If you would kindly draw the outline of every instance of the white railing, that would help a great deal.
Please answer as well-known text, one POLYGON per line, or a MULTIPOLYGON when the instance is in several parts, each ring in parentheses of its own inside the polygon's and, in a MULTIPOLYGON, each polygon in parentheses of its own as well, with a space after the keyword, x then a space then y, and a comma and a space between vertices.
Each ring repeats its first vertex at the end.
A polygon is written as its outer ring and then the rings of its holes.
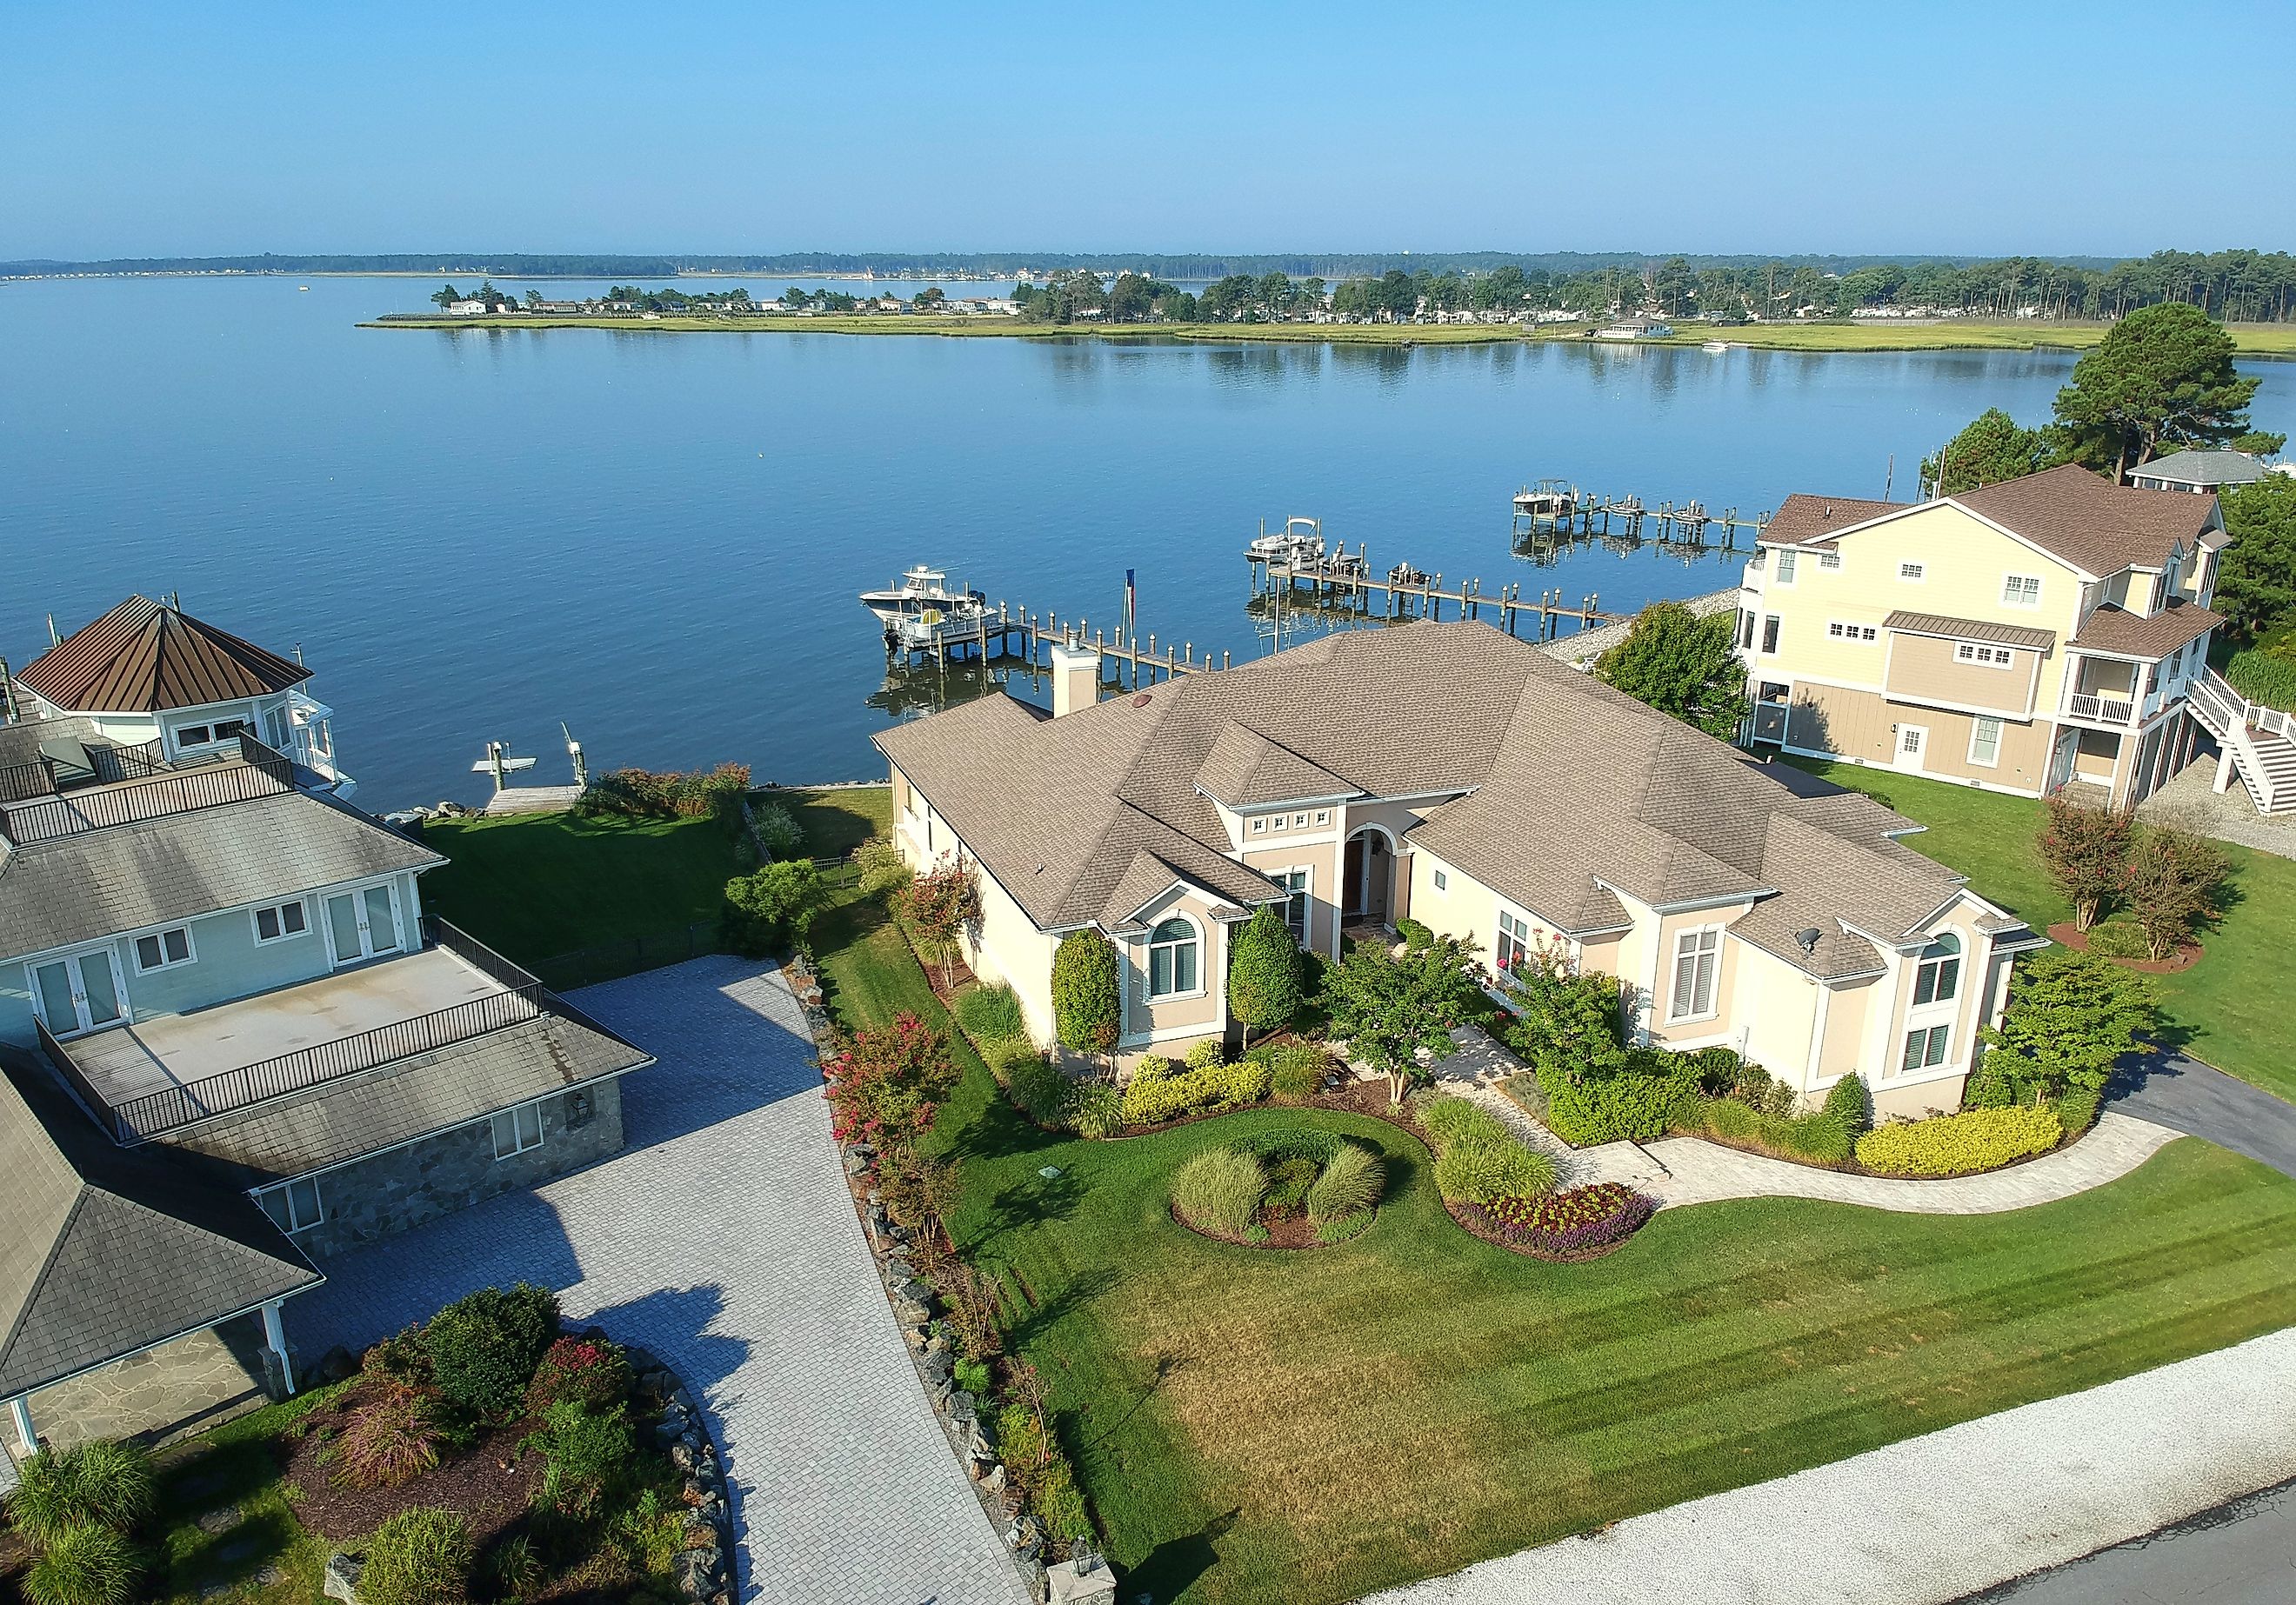
POLYGON ((2266 733, 2296 743, 2296 723, 2287 712, 2251 703, 2211 667, 2193 680, 2186 700, 2201 724, 2224 745, 2244 787, 2260 813, 2271 814, 2296 806, 2296 781, 2276 773, 2254 738, 2266 733))
POLYGON ((2135 710, 2133 702, 2128 697, 2075 692, 2069 699, 2068 711, 2074 717, 2120 725, 2132 723, 2135 710))

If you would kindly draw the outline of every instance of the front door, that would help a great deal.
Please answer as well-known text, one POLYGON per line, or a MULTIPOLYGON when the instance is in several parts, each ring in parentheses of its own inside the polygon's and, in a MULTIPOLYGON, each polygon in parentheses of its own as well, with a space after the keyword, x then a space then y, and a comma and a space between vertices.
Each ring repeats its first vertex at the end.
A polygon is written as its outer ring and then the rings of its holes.
POLYGON ((115 954, 106 947, 33 965, 34 993, 41 1018, 52 1033, 60 1038, 82 1034, 119 1022, 124 1013, 124 992, 115 954))
POLYGON ((399 950, 404 945, 393 888, 389 883, 328 896, 325 900, 326 927, 334 963, 339 967, 399 950))
POLYGON ((1898 731, 1895 767, 1917 774, 1923 770, 1927 732, 1926 727, 1912 725, 1900 725, 1898 731))

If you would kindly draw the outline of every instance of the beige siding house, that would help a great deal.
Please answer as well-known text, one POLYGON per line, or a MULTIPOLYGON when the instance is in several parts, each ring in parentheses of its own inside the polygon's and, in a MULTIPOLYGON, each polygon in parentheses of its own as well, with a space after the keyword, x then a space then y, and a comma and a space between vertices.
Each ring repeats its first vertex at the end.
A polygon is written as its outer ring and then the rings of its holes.
POLYGON ((2208 695, 2206 663, 2218 557, 2226 540, 2215 497, 2120 487, 2075 466, 1912 505, 1795 495, 1778 511, 1745 570, 1738 637, 1754 700, 1755 743, 2033 796, 2073 784, 2102 801, 2133 806, 2173 775, 2225 722, 2204 727, 2194 697, 2208 695))
POLYGON ((1980 1027, 1998 1015, 2013 954, 2038 944, 2023 926, 1901 841, 1920 827, 1866 798, 1750 757, 1643 706, 1538 650, 1478 623, 1420 624, 1339 635, 1239 667, 1102 700, 1100 663, 1089 648, 1056 651, 1053 714, 996 695, 882 733, 876 741, 891 765, 898 842, 914 865, 957 859, 979 868, 984 912, 967 945, 975 971, 1012 983, 1039 1039, 1052 1038, 1051 960, 1062 936, 1089 926, 1115 941, 1124 963, 1123 1053, 1167 1052, 1229 1032, 1224 985, 1230 934, 1261 904, 1278 907, 1308 948, 1335 957, 1349 934, 1386 930, 1405 915, 1469 941, 1501 973, 1543 945, 1623 979, 1635 1037, 1676 1047, 1730 1044, 1814 1098, 1851 1069, 1867 1077, 1884 1112, 1956 1107, 1980 1027))

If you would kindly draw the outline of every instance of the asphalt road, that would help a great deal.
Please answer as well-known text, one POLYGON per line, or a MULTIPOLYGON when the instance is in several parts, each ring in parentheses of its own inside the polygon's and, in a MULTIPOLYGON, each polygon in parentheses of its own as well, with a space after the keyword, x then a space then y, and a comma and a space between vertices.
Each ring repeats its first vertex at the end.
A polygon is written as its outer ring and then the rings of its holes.
POLYGON ((2286 1605, 2296 1597, 2296 1481, 2231 1502, 2153 1534, 1967 1598, 1960 1605, 2286 1605))
POLYGON ((2296 1107, 2210 1066, 2178 1053, 2166 1052, 2127 1062, 2108 1093, 2108 1108, 2215 1142, 2296 1177, 2296 1107))

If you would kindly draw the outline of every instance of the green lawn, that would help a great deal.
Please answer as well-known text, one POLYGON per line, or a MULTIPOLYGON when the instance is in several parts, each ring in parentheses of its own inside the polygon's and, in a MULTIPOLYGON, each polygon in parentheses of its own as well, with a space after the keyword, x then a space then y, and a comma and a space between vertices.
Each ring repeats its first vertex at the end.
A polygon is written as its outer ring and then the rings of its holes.
MULTIPOLYGON (((1101 1527, 1128 1582, 1161 1601, 1335 1601, 2223 1346, 2296 1322, 2296 1182, 2196 1141, 2179 1142, 2123 1182, 2060 1204, 1992 1217, 1900 1216, 1798 1200, 1759 1200, 1668 1211, 1620 1254, 1587 1265, 1554 1266, 1492 1249, 1456 1229, 1436 1199, 1423 1149, 1395 1127, 1354 1116, 1261 1110, 1131 1141, 1086 1142, 1046 1136, 1014 1114, 960 1043, 966 1077, 942 1112, 936 1138, 964 1161, 964 1202, 953 1223, 971 1257, 1002 1274, 1013 1303, 1009 1340, 1045 1372, 1101 1527), (1360 1239, 1307 1254, 1218 1245, 1178 1228, 1168 1217, 1168 1177, 1187 1155, 1253 1128, 1308 1120, 1361 1135, 1389 1157, 1389 1201, 1360 1239)), ((878 910, 846 903, 815 927, 833 1008, 849 1027, 878 1023, 904 1008, 947 1024, 907 946, 878 910)))
MULTIPOLYGON (((2292 1101, 2296 1101, 2296 1022, 2283 1005, 2278 959, 2296 947, 2296 862, 2234 844, 2219 844, 2233 865, 2235 900, 2217 929, 2205 935, 2203 958, 2188 971, 2155 978, 2173 1039, 2195 1056, 2292 1101)), ((2070 918, 2070 907, 2048 880, 2033 846, 2044 809, 2038 801, 1851 766, 1797 758, 1789 761, 1841 784, 1866 791, 1929 828, 1906 844, 1968 876, 1973 889, 2040 928, 2070 918)))
POLYGON ((344 1391, 338 1386, 317 1389, 239 1418, 178 1448, 161 1453, 157 1523, 160 1530, 153 1597, 170 1605, 297 1605, 317 1597, 329 1547, 299 1525, 273 1449, 278 1433, 300 1415, 344 1391), (238 1525, 221 1534, 209 1534, 198 1525, 201 1516, 235 1505, 242 1517, 238 1525))

